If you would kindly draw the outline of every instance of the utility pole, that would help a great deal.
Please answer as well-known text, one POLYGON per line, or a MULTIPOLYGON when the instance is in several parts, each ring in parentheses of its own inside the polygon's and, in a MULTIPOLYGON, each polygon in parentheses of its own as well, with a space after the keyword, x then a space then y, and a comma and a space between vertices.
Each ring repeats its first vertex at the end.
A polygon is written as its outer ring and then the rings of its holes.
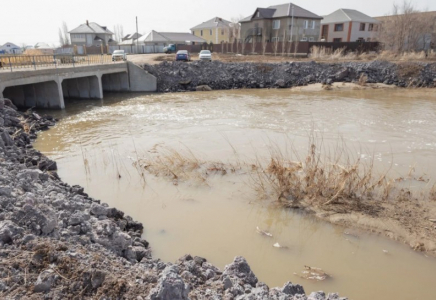
POLYGON ((137 54, 139 54, 138 47, 138 38, 139 40, 138 35, 138 18, 136 15, 136 38, 137 36, 136 41, 136 48, 137 54))
POLYGON ((294 17, 294 7, 292 4, 291 12, 292 16, 291 25, 291 30, 290 41, 292 44, 293 40, 293 33, 294 17))

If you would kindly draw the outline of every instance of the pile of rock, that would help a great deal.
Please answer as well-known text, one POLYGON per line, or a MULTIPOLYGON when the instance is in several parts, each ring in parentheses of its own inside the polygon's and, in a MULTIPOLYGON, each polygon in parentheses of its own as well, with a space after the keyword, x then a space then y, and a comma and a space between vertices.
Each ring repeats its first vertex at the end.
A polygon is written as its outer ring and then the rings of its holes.
POLYGON ((330 64, 311 62, 258 63, 231 63, 196 61, 191 63, 173 62, 164 62, 157 65, 144 65, 145 70, 157 77, 158 81, 158 91, 162 92, 201 91, 208 90, 207 86, 214 90, 219 90, 249 88, 286 88, 317 83, 330 84, 334 82, 357 82, 364 77, 367 83, 382 83, 404 87, 436 87, 436 64, 416 63, 410 63, 396 64, 385 61, 332 63, 330 64))

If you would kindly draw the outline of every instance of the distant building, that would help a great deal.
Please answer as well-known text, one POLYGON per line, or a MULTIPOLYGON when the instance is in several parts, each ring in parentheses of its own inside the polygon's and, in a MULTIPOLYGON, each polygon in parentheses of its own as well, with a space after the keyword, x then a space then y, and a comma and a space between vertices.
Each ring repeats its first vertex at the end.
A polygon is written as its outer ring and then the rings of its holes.
POLYGON ((223 19, 219 17, 215 17, 194 27, 190 29, 192 34, 203 39, 208 43, 213 43, 218 44, 224 42, 231 42, 232 32, 232 22, 223 19))
POLYGON ((78 27, 70 31, 69 32, 72 45, 89 47, 90 46, 99 46, 116 45, 117 43, 113 39, 113 33, 105 26, 101 26, 97 23, 91 22, 86 21, 86 23, 82 24, 78 27))
POLYGON ((322 17, 311 12, 292 3, 285 3, 287 4, 276 5, 265 8, 256 8, 253 14, 239 21, 241 24, 241 39, 246 42, 256 42, 295 41, 317 41, 320 35, 320 27, 322 17))
POLYGON ((206 40, 200 37, 198 37, 190 33, 170 32, 158 32, 153 30, 149 33, 139 38, 138 41, 139 46, 142 53, 156 53, 163 52, 163 48, 170 44, 183 45, 189 45, 202 44, 206 42, 206 40))
POLYGON ((379 21, 356 10, 348 9, 340 9, 324 17, 321 23, 322 28, 321 30, 320 39, 327 42, 345 42, 368 41, 375 41, 377 40, 379 21))
POLYGON ((46 43, 42 42, 38 42, 40 43, 34 44, 36 45, 32 48, 38 50, 41 54, 46 55, 50 55, 54 54, 54 48, 50 46, 46 43))
POLYGON ((23 50, 18 46, 12 43, 8 42, 1 46, 0 47, 0 53, 5 54, 22 54, 23 50))

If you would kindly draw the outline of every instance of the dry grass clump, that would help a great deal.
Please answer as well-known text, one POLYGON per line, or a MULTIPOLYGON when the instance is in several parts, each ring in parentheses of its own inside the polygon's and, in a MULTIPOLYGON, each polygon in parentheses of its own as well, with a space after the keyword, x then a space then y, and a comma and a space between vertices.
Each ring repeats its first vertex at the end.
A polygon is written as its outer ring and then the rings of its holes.
POLYGON ((362 73, 359 78, 358 83, 358 85, 362 86, 366 86, 368 79, 368 78, 366 74, 362 73))
POLYGON ((311 137, 308 153, 304 160, 299 159, 296 151, 292 151, 293 155, 284 154, 275 148, 271 152, 271 157, 268 165, 259 168, 253 179, 252 183, 256 190, 269 197, 273 194, 282 205, 293 207, 297 207, 304 203, 314 204, 324 206, 336 204, 346 204, 355 207, 364 207, 364 201, 378 200, 383 201, 394 199, 409 199, 413 196, 410 191, 401 187, 395 180, 389 180, 385 174, 375 175, 373 160, 364 161, 359 157, 353 158, 343 143, 332 150, 317 145, 315 139, 311 137), (294 161, 291 156, 296 157, 294 161))
POLYGON ((234 173, 238 167, 230 164, 225 164, 221 162, 209 162, 201 160, 190 151, 184 152, 180 152, 174 149, 166 148, 160 151, 158 156, 148 159, 140 159, 135 163, 138 168, 143 169, 156 176, 161 177, 165 177, 171 179, 174 185, 178 185, 181 182, 187 182, 207 185, 207 178, 213 175, 219 175, 223 176, 229 173, 234 173))

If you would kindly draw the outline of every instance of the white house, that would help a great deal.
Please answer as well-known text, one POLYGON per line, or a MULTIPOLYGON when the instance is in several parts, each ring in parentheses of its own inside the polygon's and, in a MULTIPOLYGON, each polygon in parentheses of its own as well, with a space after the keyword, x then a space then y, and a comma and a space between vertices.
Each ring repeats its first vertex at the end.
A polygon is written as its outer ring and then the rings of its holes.
POLYGON ((81 46, 88 46, 86 47, 95 46, 101 46, 114 45, 118 44, 113 40, 113 33, 105 26, 101 26, 97 23, 85 21, 87 22, 72 30, 69 32, 72 45, 81 46))
POLYGON ((0 54, 20 54, 22 53, 22 49, 18 46, 12 43, 8 42, 1 46, 0 47, 0 54))
POLYGON ((379 21, 356 10, 348 9, 340 9, 324 17, 321 21, 321 32, 320 39, 329 42, 345 42, 368 41, 374 41, 377 39, 378 27, 379 21))

